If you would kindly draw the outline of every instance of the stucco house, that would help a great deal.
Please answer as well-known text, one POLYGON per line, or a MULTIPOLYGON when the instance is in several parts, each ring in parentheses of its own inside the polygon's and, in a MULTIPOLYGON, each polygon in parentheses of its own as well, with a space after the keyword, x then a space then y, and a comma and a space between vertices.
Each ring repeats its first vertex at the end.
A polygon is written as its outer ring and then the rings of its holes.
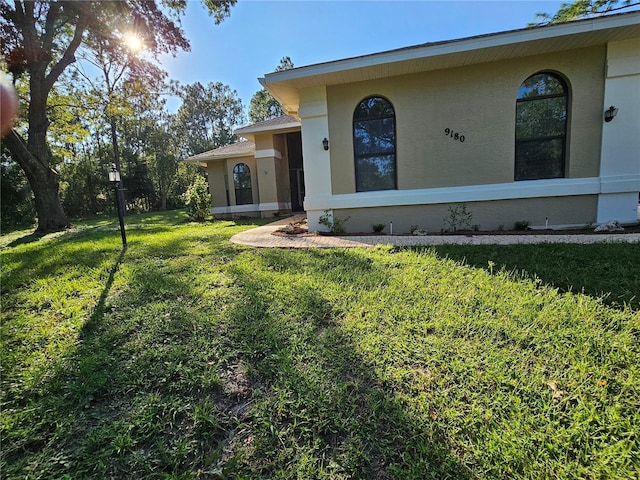
POLYGON ((394 233, 408 232, 412 226, 439 232, 451 208, 464 203, 480 229, 511 228, 516 221, 527 221, 532 227, 569 227, 615 220, 625 223, 637 223, 640 185, 640 11, 560 24, 426 44, 267 74, 260 82, 281 104, 288 116, 239 129, 236 133, 249 140, 189 158, 207 169, 216 215, 250 214, 266 216, 288 211, 306 210, 310 231, 327 229, 318 220, 326 211, 340 218, 350 217, 345 226, 349 232, 371 231, 371 224, 394 224, 394 233))

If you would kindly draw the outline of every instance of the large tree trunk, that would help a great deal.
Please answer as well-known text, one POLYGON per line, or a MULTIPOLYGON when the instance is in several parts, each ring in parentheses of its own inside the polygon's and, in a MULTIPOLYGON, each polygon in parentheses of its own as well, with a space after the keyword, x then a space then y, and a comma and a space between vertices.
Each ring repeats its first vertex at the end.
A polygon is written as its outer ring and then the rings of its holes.
POLYGON ((91 4, 79 2, 75 11, 75 29, 68 45, 56 45, 55 40, 60 21, 71 21, 74 16, 66 16, 66 8, 70 7, 62 2, 51 2, 47 4, 48 9, 42 11, 36 2, 16 0, 13 19, 16 28, 22 35, 22 51, 29 76, 29 89, 28 130, 26 142, 13 130, 4 138, 13 158, 24 170, 34 194, 38 223, 37 232, 44 233, 63 230, 70 225, 63 210, 59 195, 59 185, 58 174, 51 168, 50 155, 47 143, 47 132, 49 124, 46 109, 48 96, 56 82, 67 66, 75 61, 74 55, 82 40, 86 25, 91 4), (52 51, 56 48, 61 48, 63 52, 57 63, 52 64, 52 51), (36 16, 44 11, 46 16, 44 23, 36 16), (39 30, 43 25, 45 30, 39 30))
POLYGON ((63 230, 70 225, 62 207, 59 196, 59 185, 58 174, 54 171, 44 162, 31 153, 24 142, 16 132, 12 130, 3 138, 12 156, 24 170, 35 197, 35 203, 38 222, 37 233, 48 233, 63 230))

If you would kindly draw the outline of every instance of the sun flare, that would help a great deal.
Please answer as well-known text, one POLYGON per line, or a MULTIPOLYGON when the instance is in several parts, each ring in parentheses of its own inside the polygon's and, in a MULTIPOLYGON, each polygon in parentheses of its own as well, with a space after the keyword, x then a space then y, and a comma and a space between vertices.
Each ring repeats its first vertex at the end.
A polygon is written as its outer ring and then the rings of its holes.
POLYGON ((144 47, 144 43, 142 39, 134 33, 127 33, 124 37, 124 41, 128 48, 134 52, 141 51, 144 47))

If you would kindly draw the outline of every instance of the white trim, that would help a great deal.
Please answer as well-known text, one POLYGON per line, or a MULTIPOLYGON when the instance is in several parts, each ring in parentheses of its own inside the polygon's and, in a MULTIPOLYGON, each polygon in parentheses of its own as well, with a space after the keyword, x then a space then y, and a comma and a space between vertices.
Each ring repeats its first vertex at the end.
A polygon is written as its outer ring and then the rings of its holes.
POLYGON ((248 212, 277 211, 284 210, 290 210, 290 204, 286 202, 272 202, 268 203, 252 204, 218 207, 214 207, 210 210, 213 215, 220 214, 249 213, 248 212))
POLYGON ((301 125, 300 122, 292 121, 292 122, 273 125, 261 126, 251 125, 246 127, 242 127, 234 131, 234 133, 241 136, 244 134, 252 134, 264 132, 270 132, 282 130, 300 129, 301 125))
POLYGON ((260 203, 258 207, 259 212, 260 211, 274 211, 285 210, 287 209, 286 204, 287 203, 274 202, 270 202, 268 203, 260 203))
POLYGON ((489 48, 514 45, 520 43, 586 33, 590 33, 608 29, 633 25, 637 25, 640 20, 640 12, 630 12, 624 15, 604 17, 536 28, 529 28, 496 33, 484 36, 478 36, 449 41, 406 48, 318 64, 267 74, 261 84, 267 88, 274 83, 284 82, 319 75, 330 74, 349 70, 382 65, 392 63, 484 49, 489 48))
POLYGON ((275 158, 282 159, 282 153, 279 151, 275 149, 262 149, 260 150, 256 150, 255 153, 255 157, 256 159, 263 158, 275 158))
POLYGON ((333 195, 307 195, 304 204, 305 210, 342 209, 393 206, 487 201, 580 195, 597 195, 604 192, 608 193, 637 192, 640 181, 640 175, 622 175, 617 177, 537 180, 512 182, 508 183, 437 188, 414 190, 392 190, 333 195))
POLYGON ((248 204, 244 205, 240 205, 220 207, 213 207, 210 212, 215 215, 216 214, 230 214, 237 213, 258 212, 258 205, 254 204, 248 204))
POLYGON ((628 192, 603 194, 598 197, 598 201, 596 222, 600 224, 612 220, 616 220, 624 224, 629 224, 638 223, 638 193, 637 192, 628 192))
POLYGON ((620 175, 601 177, 601 188, 600 193, 615 193, 636 192, 640 191, 640 174, 636 175, 620 175))

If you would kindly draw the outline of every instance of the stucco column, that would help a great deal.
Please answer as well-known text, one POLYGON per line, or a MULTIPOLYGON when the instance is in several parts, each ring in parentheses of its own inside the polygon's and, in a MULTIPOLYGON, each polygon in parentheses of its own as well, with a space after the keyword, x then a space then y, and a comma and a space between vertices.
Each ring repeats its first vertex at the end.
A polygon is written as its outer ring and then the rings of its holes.
POLYGON ((301 90, 300 95, 299 115, 302 126, 302 146, 304 162, 305 196, 304 206, 307 215, 309 230, 327 231, 327 228, 319 223, 319 219, 323 212, 322 206, 326 206, 329 202, 332 193, 330 159, 331 141, 329 137, 327 100, 326 87, 322 86, 301 90), (325 137, 329 140, 329 150, 325 151, 322 142, 325 137))
POLYGON ((609 43, 607 47, 607 66, 603 112, 611 106, 619 109, 616 117, 610 122, 603 122, 601 159, 600 168, 601 192, 598 199, 597 224, 615 219, 626 224, 637 221, 638 193, 640 189, 640 38, 623 41, 609 43))
POLYGON ((278 150, 272 149, 266 150, 256 150, 255 154, 256 164, 256 173, 258 181, 259 200, 260 200, 258 209, 263 217, 267 217, 281 209, 278 202, 277 167, 277 162, 282 159, 282 154, 278 150))

